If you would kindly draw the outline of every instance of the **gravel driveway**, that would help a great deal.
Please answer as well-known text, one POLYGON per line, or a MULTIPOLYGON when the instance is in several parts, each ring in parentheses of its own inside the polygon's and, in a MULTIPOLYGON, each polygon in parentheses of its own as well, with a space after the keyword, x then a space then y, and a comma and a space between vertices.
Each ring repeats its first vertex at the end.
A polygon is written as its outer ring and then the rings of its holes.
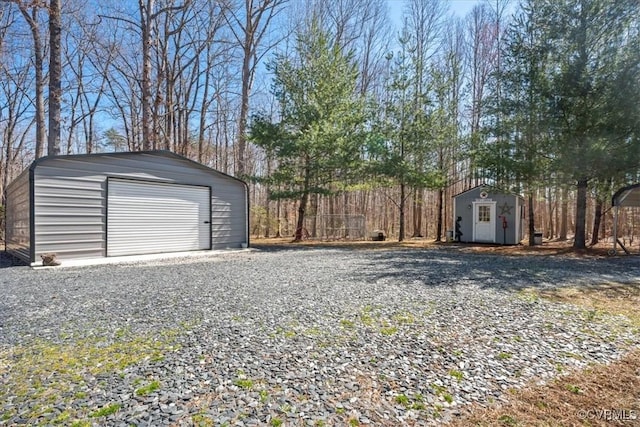
POLYGON ((612 361, 640 342, 640 333, 622 318, 537 299, 521 289, 597 284, 610 281, 640 283, 640 265, 637 258, 583 259, 466 254, 454 248, 419 250, 374 250, 283 248, 141 264, 31 270, 27 267, 7 267, 7 259, 0 261, 0 424, 53 423, 84 425, 359 425, 432 425, 453 416, 464 403, 499 401, 510 388, 519 387, 534 378, 542 381, 571 368, 612 361))

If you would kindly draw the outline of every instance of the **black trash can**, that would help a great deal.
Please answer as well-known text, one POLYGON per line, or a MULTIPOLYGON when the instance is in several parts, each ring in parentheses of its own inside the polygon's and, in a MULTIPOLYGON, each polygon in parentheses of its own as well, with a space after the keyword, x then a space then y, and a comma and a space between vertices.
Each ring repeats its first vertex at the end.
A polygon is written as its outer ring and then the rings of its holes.
POLYGON ((543 234, 542 232, 534 232, 534 245, 540 245, 542 244, 543 234))

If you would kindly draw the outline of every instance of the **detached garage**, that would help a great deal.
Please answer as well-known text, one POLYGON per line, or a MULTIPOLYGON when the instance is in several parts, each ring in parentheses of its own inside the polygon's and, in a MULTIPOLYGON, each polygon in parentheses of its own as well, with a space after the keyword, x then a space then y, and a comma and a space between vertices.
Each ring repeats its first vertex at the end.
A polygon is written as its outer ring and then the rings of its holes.
POLYGON ((168 151, 145 152, 113 153, 45 157, 37 160, 7 187, 6 220, 6 250, 11 254, 33 265, 39 264, 41 254, 54 253, 59 261, 120 256, 232 248, 240 248, 248 244, 248 189, 244 182, 168 151))

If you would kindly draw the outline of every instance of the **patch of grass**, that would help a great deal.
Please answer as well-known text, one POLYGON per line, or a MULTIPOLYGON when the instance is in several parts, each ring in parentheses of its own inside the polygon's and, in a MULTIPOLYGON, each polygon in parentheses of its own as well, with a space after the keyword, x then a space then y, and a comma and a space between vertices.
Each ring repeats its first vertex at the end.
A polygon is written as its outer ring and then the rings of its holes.
POLYGON ((512 356, 512 354, 507 352, 500 352, 497 356, 498 359, 501 360, 507 360, 511 358, 512 356))
POLYGON ((382 335, 389 336, 396 334, 398 332, 398 328, 394 326, 385 326, 387 327, 382 327, 380 328, 380 332, 382 335))
POLYGON ((135 390, 136 397, 137 396, 146 396, 160 389, 160 382, 158 381, 152 381, 152 382, 146 385, 135 390))
POLYGON ((337 407, 335 411, 337 415, 338 414, 341 415, 345 413, 345 409, 341 407, 337 407))
POLYGON ((92 426, 91 422, 87 421, 78 420, 73 422, 69 425, 72 427, 90 427, 92 426))
POLYGON ((282 426, 283 422, 280 418, 272 418, 270 422, 270 425, 274 427, 278 427, 282 426))
POLYGON ((308 337, 316 337, 322 335, 322 330, 316 327, 311 327, 313 328, 309 328, 304 331, 303 334, 308 337))
POLYGON ((403 394, 399 394, 401 395, 397 395, 395 398, 396 403, 400 404, 406 407, 409 406, 409 402, 410 402, 409 398, 405 395, 403 394))
POLYGON ((434 389, 436 396, 440 397, 446 402, 450 404, 454 401, 453 396, 447 391, 446 387, 442 386, 439 385, 434 383, 433 385, 432 383, 432 388, 434 389))
POLYGON ((403 313, 398 313, 393 316, 393 319, 396 323, 401 324, 405 324, 410 325, 415 323, 416 321, 415 317, 412 313, 408 312, 401 312, 403 313))
POLYGON ((537 303, 540 301, 540 297, 537 291, 529 289, 525 289, 518 292, 517 297, 522 300, 528 302, 533 303, 537 303))
POLYGON ((507 426, 515 426, 519 425, 515 418, 505 414, 505 415, 500 416, 498 420, 502 425, 507 426))
POLYGON ((254 383, 251 379, 245 378, 239 378, 234 381, 235 385, 241 388, 245 389, 249 389, 253 388, 254 383))
POLYGON ((446 387, 433 383, 432 386, 435 392, 438 396, 443 393, 447 391, 446 387))
POLYGON ((202 414, 196 414, 191 417, 191 421, 192 421, 194 426, 199 427, 211 427, 215 426, 215 420, 205 414, 201 413, 202 414))
POLYGON ((269 397, 269 394, 267 390, 261 390, 259 393, 260 398, 260 402, 264 404, 265 403, 266 403, 269 397))
POLYGON ((73 414, 70 410, 64 410, 53 420, 53 424, 63 424, 67 425, 71 418, 72 418, 73 414))
POLYGON ((433 415, 435 418, 439 418, 442 416, 442 412, 444 408, 443 406, 439 404, 435 404, 433 408, 433 415))
POLYGON ((462 381, 464 377, 464 373, 460 371, 453 369, 449 371, 450 376, 451 376, 457 379, 459 383, 461 381, 462 381))
MULTIPOLYGON (((9 389, 14 397, 13 403, 17 405, 28 404, 28 409, 21 416, 27 419, 36 419, 54 404, 62 404, 70 407, 73 401, 87 399, 87 393, 82 390, 87 376, 97 377, 110 375, 122 378, 125 374, 125 368, 144 362, 160 359, 164 353, 176 350, 175 339, 180 332, 166 331, 152 336, 133 336, 129 330, 125 328, 103 337, 72 338, 72 334, 66 334, 69 338, 63 343, 56 343, 44 340, 36 340, 0 350, 0 365, 3 377, 3 386, 0 390, 0 401, 4 401, 9 389)), ((49 422, 67 425, 74 423, 79 426, 87 420, 87 411, 70 409, 58 415, 58 422, 54 418, 49 422)))
POLYGON ((355 322, 351 320, 345 319, 341 319, 340 322, 341 327, 345 329, 353 329, 355 326, 355 322))
POLYGON ((566 389, 572 393, 576 394, 580 394, 583 393, 582 389, 579 389, 581 388, 577 386, 572 384, 567 384, 566 387, 566 389))
POLYGON ((92 412, 89 416, 89 417, 94 418, 106 417, 115 413, 121 408, 121 404, 114 403, 103 407, 96 411, 92 412))

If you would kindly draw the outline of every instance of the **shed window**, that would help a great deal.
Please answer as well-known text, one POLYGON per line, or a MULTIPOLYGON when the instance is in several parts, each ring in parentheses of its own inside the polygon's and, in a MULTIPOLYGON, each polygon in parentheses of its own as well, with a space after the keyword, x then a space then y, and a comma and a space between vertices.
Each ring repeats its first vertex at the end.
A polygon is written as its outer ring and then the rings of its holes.
POLYGON ((478 222, 489 222, 491 221, 490 216, 490 206, 478 206, 478 222))

